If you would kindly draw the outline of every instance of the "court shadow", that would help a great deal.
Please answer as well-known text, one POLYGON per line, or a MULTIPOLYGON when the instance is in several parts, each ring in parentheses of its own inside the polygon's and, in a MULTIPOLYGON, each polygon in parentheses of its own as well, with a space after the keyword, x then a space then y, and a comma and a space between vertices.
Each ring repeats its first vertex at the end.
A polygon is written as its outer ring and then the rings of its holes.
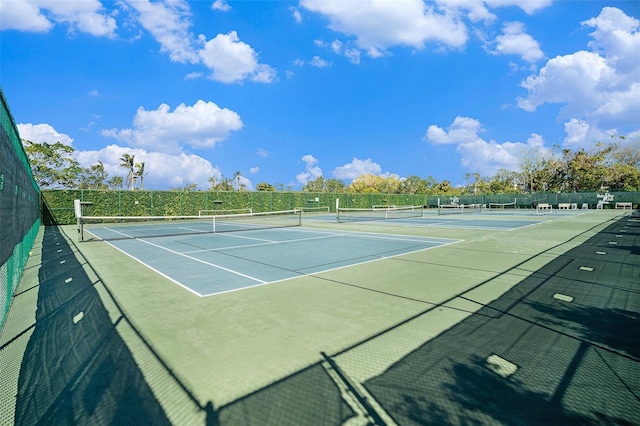
POLYGON ((59 229, 48 225, 44 230, 35 327, 26 348, 20 369, 15 414, 15 425, 56 424, 138 424, 169 425, 170 423, 146 382, 126 345, 116 330, 119 319, 113 323, 96 289, 59 229))
MULTIPOLYGON (((460 407, 456 424, 485 424, 489 418, 491 423, 530 425, 566 425, 570 424, 593 425, 611 424, 622 425, 632 425, 630 421, 610 417, 598 412, 591 413, 589 417, 567 410, 562 403, 560 395, 543 393, 525 389, 517 380, 506 379, 494 373, 487 368, 485 360, 475 356, 467 363, 459 363, 452 366, 450 371, 452 381, 444 385, 450 400, 460 407)), ((562 382, 571 380, 570 373, 566 372, 559 388, 562 387, 562 382)))
POLYGON ((224 426, 229 425, 260 426, 303 425, 340 425, 353 418, 356 414, 350 406, 343 400, 340 390, 320 362, 299 371, 285 378, 217 409, 215 413, 215 422, 208 423, 209 426, 217 425, 224 426))
POLYGON ((619 351, 635 359, 640 361, 640 341, 638 337, 638 324, 640 320, 640 312, 636 312, 617 308, 601 308, 575 305, 570 307, 553 305, 528 300, 527 305, 544 315, 536 318, 536 322, 543 323, 555 328, 573 331, 578 338, 607 347, 615 351, 619 351))

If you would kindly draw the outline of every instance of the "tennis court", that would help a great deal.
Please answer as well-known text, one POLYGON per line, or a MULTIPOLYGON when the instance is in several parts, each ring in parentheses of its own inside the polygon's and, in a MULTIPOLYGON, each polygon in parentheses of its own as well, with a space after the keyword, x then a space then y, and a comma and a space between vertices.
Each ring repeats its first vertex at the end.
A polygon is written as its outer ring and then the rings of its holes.
MULTIPOLYGON (((118 239, 109 242, 112 246, 174 282, 200 296, 204 296, 251 287, 324 272, 428 249, 457 242, 450 239, 417 237, 368 233, 309 230, 294 228, 277 228, 224 233, 169 236, 152 238, 118 239)), ((114 230, 102 227, 90 231, 106 239, 114 230)), ((140 231, 134 228, 127 230, 120 228, 118 235, 129 235, 140 231)), ((153 233, 155 227, 147 225, 144 232, 147 236, 153 233)), ((158 227, 166 227, 166 224, 159 224, 158 227)))
POLYGON ((366 209, 353 209, 352 214, 342 216, 336 219, 336 214, 318 214, 304 217, 306 221, 331 223, 337 220, 346 223, 369 225, 376 222, 383 223, 387 226, 396 226, 413 228, 428 227, 508 231, 539 224, 552 219, 552 217, 558 218, 575 216, 582 212, 554 212, 553 216, 536 214, 535 210, 528 209, 484 211, 471 213, 463 213, 459 210, 440 215, 436 210, 425 210, 421 215, 404 217, 400 216, 390 219, 386 218, 379 213, 370 214, 372 210, 366 209))
POLYGON ((640 223, 626 212, 596 210, 539 216, 531 212, 495 212, 440 216, 426 210, 420 216, 337 222, 335 214, 303 215, 300 226, 288 218, 271 226, 232 232, 175 220, 166 236, 151 236, 151 230, 127 229, 124 224, 86 226, 87 242, 79 242, 76 225, 42 227, 0 341, 6 393, 0 411, 18 424, 35 424, 44 419, 74 418, 78 424, 94 419, 126 419, 130 423, 217 425, 269 425, 572 424, 636 424, 640 407, 640 343, 636 332, 640 302, 640 223))

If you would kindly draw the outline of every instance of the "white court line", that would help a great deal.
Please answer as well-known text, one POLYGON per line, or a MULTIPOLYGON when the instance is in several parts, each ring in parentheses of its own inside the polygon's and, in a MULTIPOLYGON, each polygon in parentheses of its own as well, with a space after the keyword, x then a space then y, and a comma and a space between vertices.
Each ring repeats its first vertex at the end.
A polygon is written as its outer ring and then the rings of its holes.
POLYGON ((465 241, 463 240, 452 240, 447 243, 442 243, 436 246, 426 247, 389 256, 379 256, 378 258, 350 264, 311 273, 302 273, 295 271, 293 271, 299 275, 293 277, 289 277, 260 284, 249 286, 203 295, 203 297, 215 296, 220 294, 243 290, 254 287, 278 283, 300 278, 309 277, 321 278, 318 275, 339 270, 355 266, 363 265, 369 263, 376 262, 381 260, 390 259, 414 253, 433 249, 465 241))
POLYGON ((157 273, 177 285, 202 298, 204 295, 200 293, 185 285, 164 273, 151 266, 139 259, 134 256, 128 252, 118 247, 107 241, 105 241, 108 245, 112 247, 134 260, 138 262, 144 266, 157 273))
MULTIPOLYGON (((169 252, 195 261, 215 268, 220 269, 233 274, 261 283, 266 283, 266 281, 242 273, 222 266, 199 259, 156 244, 150 242, 143 239, 135 239, 144 243, 161 249, 169 252)), ((144 262, 140 261, 141 263, 145 264, 144 262)), ((130 257, 136 258, 132 256, 130 257)))
MULTIPOLYGON (((430 247, 425 247, 405 252, 390 256, 381 256, 371 260, 353 263, 308 274, 294 271, 297 275, 293 277, 289 277, 273 281, 266 281, 208 262, 193 257, 159 245, 152 243, 141 238, 131 238, 178 255, 249 279, 256 282, 256 284, 242 286, 237 288, 211 293, 203 294, 185 285, 173 278, 151 266, 124 250, 119 248, 108 241, 104 241, 109 245, 181 287, 200 297, 207 297, 242 290, 259 286, 282 282, 303 277, 313 277, 319 274, 386 259, 389 259, 413 253, 445 246, 461 242, 465 240, 459 240, 440 238, 417 238, 413 236, 409 236, 399 235, 406 238, 394 238, 389 236, 389 234, 371 233, 366 233, 354 231, 344 231, 340 233, 318 230, 284 228, 288 232, 300 232, 321 233, 328 234, 320 237, 289 240, 288 242, 304 241, 318 239, 344 236, 349 237, 359 236, 383 240, 388 239, 414 243, 418 242, 422 243, 438 244, 430 247), (376 235, 379 237, 371 237, 371 235, 376 235)), ((270 245, 268 243, 255 245, 270 245)))
POLYGON ((220 247, 220 248, 203 249, 183 252, 181 253, 189 254, 207 252, 219 251, 223 251, 232 249, 245 248, 256 247, 268 245, 273 245, 290 243, 297 242, 302 242, 320 239, 333 238, 340 235, 327 235, 327 236, 308 238, 297 239, 289 240, 276 241, 262 240, 266 242, 261 243, 242 245, 220 247))
MULTIPOLYGON (((366 238, 371 238, 388 239, 400 241, 420 242, 444 244, 454 241, 454 242, 463 241, 458 239, 434 237, 421 237, 413 235, 395 234, 391 234, 375 232, 365 232, 344 230, 340 231, 306 228, 300 229, 288 228, 287 232, 296 232, 319 233, 348 237, 353 236, 362 236, 366 238)), ((388 221, 383 222, 388 224, 388 221)))

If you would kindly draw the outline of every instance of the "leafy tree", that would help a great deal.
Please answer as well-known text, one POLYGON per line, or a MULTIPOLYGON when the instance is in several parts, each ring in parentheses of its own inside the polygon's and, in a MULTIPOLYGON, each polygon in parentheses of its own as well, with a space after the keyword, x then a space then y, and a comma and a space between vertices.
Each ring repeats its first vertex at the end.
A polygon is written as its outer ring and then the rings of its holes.
MULTIPOLYGON (((638 139, 624 143, 612 143, 611 150, 609 153, 612 160, 617 164, 626 165, 640 169, 640 137, 638 139)), ((621 136, 620 140, 625 141, 627 137, 621 136)))
POLYGON ((52 144, 45 142, 41 143, 37 143, 27 140, 22 140, 23 144, 30 161, 32 172, 37 183, 40 187, 61 188, 74 188, 77 184, 79 176, 82 170, 78 163, 73 156, 75 149, 68 145, 63 144, 59 142, 52 144))
POLYGON ((488 182, 484 180, 480 174, 476 172, 472 173, 465 173, 465 179, 467 182, 467 189, 470 193, 475 194, 479 194, 488 192, 489 184, 488 182))
POLYGON ((482 189, 485 193, 502 194, 517 193, 521 192, 520 187, 520 181, 522 174, 502 168, 497 171, 497 172, 482 189))
POLYGON ((346 186, 344 182, 341 180, 331 178, 333 179, 327 179, 325 182, 325 191, 328 192, 343 192, 346 190, 346 186))
POLYGON ((108 189, 109 185, 107 181, 108 177, 108 173, 105 171, 103 162, 98 160, 98 163, 82 170, 79 174, 78 185, 78 189, 94 189, 101 190, 108 189))
POLYGON ((135 155, 131 155, 125 152, 120 159, 121 162, 120 167, 126 168, 128 171, 127 175, 126 180, 127 187, 130 187, 131 191, 135 189, 134 168, 134 159, 135 155))
POLYGON ((256 189, 259 191, 275 191, 275 187, 265 182, 262 182, 257 184, 256 189))
POLYGON ((189 192, 196 191, 198 186, 197 183, 194 183, 190 184, 187 182, 186 181, 182 187, 176 187, 171 189, 171 191, 178 191, 189 192))
POLYGON ((233 184, 231 179, 222 177, 220 181, 217 181, 215 177, 209 177, 210 186, 209 190, 214 191, 230 191, 234 190, 233 184))
POLYGON ((425 181, 421 178, 415 175, 411 175, 402 181, 400 187, 400 192, 407 194, 413 194, 422 193, 426 191, 425 185, 425 181))
POLYGON ((443 180, 443 181, 438 184, 437 183, 436 189, 439 193, 446 194, 451 193, 452 189, 451 184, 449 180, 443 180))
POLYGON ((380 184, 381 177, 376 175, 370 174, 362 174, 354 179, 349 186, 349 190, 356 193, 376 193, 380 192, 378 188, 380 184))
POLYGON ((120 176, 113 175, 107 182, 109 189, 121 189, 123 185, 123 178, 120 176))
POLYGON ((320 176, 319 177, 313 180, 307 182, 303 188, 302 191, 309 192, 323 192, 326 190, 324 177, 320 176))

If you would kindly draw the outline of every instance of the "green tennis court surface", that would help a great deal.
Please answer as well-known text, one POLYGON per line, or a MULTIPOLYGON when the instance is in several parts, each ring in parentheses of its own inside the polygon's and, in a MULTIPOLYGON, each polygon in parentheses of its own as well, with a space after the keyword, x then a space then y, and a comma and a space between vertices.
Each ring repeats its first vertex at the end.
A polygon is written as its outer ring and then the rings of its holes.
POLYGON ((5 398, 0 398, 0 417, 10 424, 82 424, 266 425, 581 424, 637 424, 640 405, 640 342, 637 331, 640 314, 640 221, 624 212, 608 210, 563 215, 481 214, 338 223, 328 215, 303 216, 303 226, 224 233, 212 233, 77 243, 76 227, 42 227, 0 339, 0 360, 5 398))
MULTIPOLYGON (((427 249, 456 242, 450 239, 417 237, 350 232, 343 232, 286 228, 212 234, 174 236, 153 238, 116 240, 109 243, 131 257, 198 295, 204 296, 261 285, 382 259, 427 249)), ((101 231, 108 235, 112 230, 94 229, 92 233, 100 235, 101 231)))

